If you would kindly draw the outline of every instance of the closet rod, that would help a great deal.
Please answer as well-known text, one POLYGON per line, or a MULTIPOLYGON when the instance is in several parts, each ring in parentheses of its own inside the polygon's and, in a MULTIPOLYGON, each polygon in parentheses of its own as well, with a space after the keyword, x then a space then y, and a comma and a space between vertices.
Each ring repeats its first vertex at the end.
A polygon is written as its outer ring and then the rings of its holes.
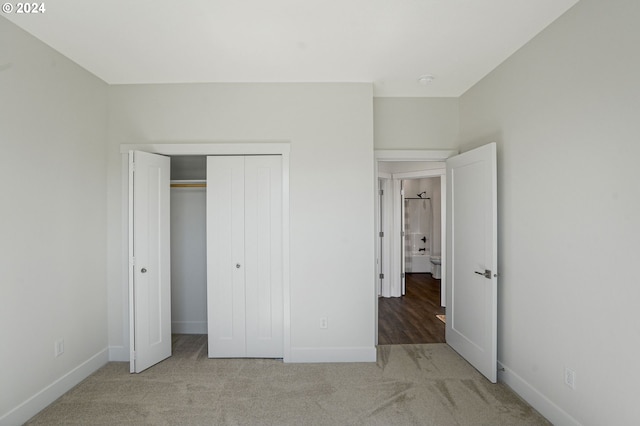
POLYGON ((181 188, 187 188, 206 187, 206 183, 172 183, 171 182, 170 187, 181 188))
POLYGON ((170 182, 170 186, 172 187, 183 188, 189 188, 206 187, 206 180, 171 180, 170 182))

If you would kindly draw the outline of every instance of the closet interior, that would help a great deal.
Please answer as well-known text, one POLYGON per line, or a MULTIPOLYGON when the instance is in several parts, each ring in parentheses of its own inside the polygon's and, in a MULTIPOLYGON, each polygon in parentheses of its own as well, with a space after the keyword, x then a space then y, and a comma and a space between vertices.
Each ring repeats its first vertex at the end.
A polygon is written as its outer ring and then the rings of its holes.
POLYGON ((171 298, 172 334, 207 334, 207 293, 206 238, 206 156, 171 156, 171 186, 170 190, 171 204, 171 298))

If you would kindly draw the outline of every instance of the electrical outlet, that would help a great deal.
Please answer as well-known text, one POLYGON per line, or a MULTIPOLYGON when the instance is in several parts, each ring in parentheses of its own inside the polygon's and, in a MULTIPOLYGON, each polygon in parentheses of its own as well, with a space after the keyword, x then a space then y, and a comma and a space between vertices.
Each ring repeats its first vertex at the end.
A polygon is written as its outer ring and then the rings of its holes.
POLYGON ((328 327, 328 321, 327 317, 321 317, 320 320, 320 329, 327 329, 328 327))
POLYGON ((64 353, 64 340, 62 339, 60 339, 54 342, 54 356, 57 357, 58 357, 64 353))
POLYGON ((565 376, 564 374, 565 380, 565 384, 572 389, 575 389, 575 380, 576 372, 568 368, 565 368, 565 376))

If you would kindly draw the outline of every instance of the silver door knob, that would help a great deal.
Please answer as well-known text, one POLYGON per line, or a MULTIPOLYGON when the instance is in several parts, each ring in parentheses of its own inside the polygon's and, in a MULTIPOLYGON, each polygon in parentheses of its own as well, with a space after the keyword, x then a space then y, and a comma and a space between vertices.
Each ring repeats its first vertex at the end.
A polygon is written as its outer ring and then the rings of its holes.
POLYGON ((241 266, 238 262, 236 265, 236 269, 237 267, 239 269, 241 266))
POLYGON ((146 268, 142 268, 140 272, 142 273, 146 273, 147 271, 147 269, 146 268))

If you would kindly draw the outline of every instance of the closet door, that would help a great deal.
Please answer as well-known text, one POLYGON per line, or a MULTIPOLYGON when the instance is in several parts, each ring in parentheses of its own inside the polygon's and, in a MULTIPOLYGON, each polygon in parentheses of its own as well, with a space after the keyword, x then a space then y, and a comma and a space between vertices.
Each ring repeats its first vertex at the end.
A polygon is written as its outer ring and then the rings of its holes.
POLYGON ((282 177, 280 156, 222 156, 207 158, 207 240, 209 357, 250 357, 279 358, 283 356, 282 236, 282 177))
POLYGON ((283 304, 282 281, 282 195, 281 156, 253 156, 245 158, 245 265, 246 317, 246 357, 281 358, 283 354, 283 304))
POLYGON ((219 156, 221 157, 207 157, 207 295, 208 337, 209 357, 238 357, 245 355, 245 299, 244 222, 244 157, 219 156))
POLYGON ((165 156, 132 150, 129 155, 129 200, 130 308, 130 372, 138 373, 163 360, 171 355, 171 299, 170 244, 170 159, 165 156))

